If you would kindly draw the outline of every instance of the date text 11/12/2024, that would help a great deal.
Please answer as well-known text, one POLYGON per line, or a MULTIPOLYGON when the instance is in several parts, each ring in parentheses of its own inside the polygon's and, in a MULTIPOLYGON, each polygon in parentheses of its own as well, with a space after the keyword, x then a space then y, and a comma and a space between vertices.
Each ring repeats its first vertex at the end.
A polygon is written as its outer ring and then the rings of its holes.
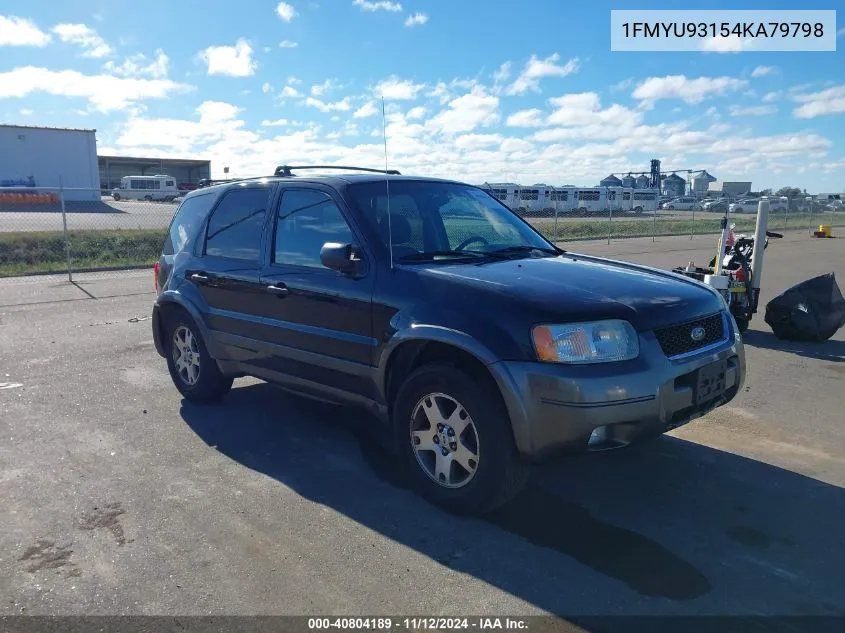
POLYGON ((408 617, 394 618, 382 617, 371 617, 309 618, 307 624, 308 630, 330 630, 334 629, 357 630, 445 630, 449 629, 462 630, 528 630, 528 625, 525 619, 507 617, 503 618, 499 617, 408 617))

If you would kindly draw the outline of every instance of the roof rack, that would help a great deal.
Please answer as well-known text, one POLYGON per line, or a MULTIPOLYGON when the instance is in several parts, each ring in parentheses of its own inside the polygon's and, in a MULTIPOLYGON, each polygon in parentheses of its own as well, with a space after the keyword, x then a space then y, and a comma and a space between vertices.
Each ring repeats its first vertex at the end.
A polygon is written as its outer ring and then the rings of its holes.
POLYGON ((290 177, 294 176, 291 170, 318 169, 329 169, 366 172, 375 173, 381 173, 389 175, 401 175, 398 170, 385 170, 359 167, 327 165, 321 166, 291 166, 283 165, 276 168, 274 176, 279 176, 290 177))

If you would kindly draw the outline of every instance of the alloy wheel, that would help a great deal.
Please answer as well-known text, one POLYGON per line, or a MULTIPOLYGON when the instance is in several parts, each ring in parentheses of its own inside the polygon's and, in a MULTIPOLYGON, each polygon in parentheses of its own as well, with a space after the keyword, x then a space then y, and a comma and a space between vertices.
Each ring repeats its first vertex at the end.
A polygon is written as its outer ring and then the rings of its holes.
POLYGON ((185 325, 181 325, 174 330, 173 339, 173 347, 172 351, 173 359, 178 375, 185 385, 192 387, 198 382, 200 374, 200 358, 198 342, 196 338, 190 330, 185 325))
POLYGON ((415 457, 420 466, 430 479, 445 488, 460 488, 468 484, 476 474, 479 461, 479 441, 477 429, 467 410, 454 397, 441 393, 432 393, 421 398, 413 410, 410 425, 410 438, 415 457))

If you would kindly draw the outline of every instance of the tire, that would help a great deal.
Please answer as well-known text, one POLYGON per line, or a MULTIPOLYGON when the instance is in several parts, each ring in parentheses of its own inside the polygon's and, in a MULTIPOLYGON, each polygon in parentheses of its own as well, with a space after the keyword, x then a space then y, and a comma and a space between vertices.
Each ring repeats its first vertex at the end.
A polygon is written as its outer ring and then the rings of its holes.
POLYGON ((634 210, 635 215, 641 215, 643 212, 643 208, 641 207, 635 207, 634 210))
POLYGON ((148 195, 147 195, 142 198, 146 201, 150 202, 153 200, 152 196, 148 195))
POLYGON ((116 193, 112 194, 113 198, 115 201, 119 201, 121 198, 120 194, 119 193, 116 193))
POLYGON ((167 365, 172 380, 178 391, 189 401, 199 403, 209 403, 218 401, 230 391, 234 378, 222 375, 215 360, 211 357, 195 323, 183 310, 167 316, 165 324, 166 337, 165 341, 167 365), (195 362, 189 362, 191 367, 196 367, 195 373, 183 364, 185 360, 176 341, 177 335, 183 346, 187 340, 190 353, 197 358, 195 362), (186 336, 186 331, 190 336, 186 336))
POLYGON ((523 488, 528 478, 529 470, 517 453, 507 412, 499 399, 490 397, 487 381, 474 379, 456 368, 448 365, 434 363, 421 366, 408 377, 400 388, 392 407, 394 439, 403 466, 407 471, 411 485, 422 497, 435 505, 457 514, 480 514, 491 510, 509 501, 523 488), (447 441, 454 441, 449 447, 448 477, 453 485, 449 487, 437 469, 440 451, 447 441), (466 429, 450 436, 450 427, 435 429, 426 410, 433 412, 431 417, 453 425, 466 424, 466 429), (417 449, 421 442, 428 444, 432 449, 417 449), (470 464, 470 469, 465 468, 462 463, 470 464))

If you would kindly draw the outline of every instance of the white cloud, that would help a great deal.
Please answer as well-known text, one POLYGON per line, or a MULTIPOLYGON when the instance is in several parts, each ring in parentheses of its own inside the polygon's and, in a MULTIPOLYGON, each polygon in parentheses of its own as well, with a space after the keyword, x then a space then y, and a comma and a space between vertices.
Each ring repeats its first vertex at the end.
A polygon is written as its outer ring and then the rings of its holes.
POLYGON ((783 91, 773 91, 765 94, 762 99, 763 102, 770 103, 779 100, 783 95, 783 91))
POLYGON ((534 149, 534 145, 526 140, 515 138, 506 138, 501 144, 500 149, 502 152, 513 153, 519 152, 520 153, 525 153, 530 152, 534 149))
MULTIPOLYGON (((243 126, 244 122, 235 118, 241 110, 232 104, 216 101, 205 101, 195 110, 199 117, 198 121, 171 119, 148 119, 140 117, 131 117, 116 142, 117 146, 144 147, 166 147, 178 150, 190 151, 196 144, 215 141, 239 132, 243 126)), ((249 132, 240 132, 256 138, 256 134, 249 132)))
POLYGON ((729 108, 730 115, 735 117, 742 116, 750 116, 752 117, 770 115, 776 113, 779 109, 775 106, 770 105, 748 106, 731 105, 729 108))
POLYGON ((383 10, 383 11, 394 12, 402 12, 402 5, 398 3, 387 0, 372 1, 368 0, 353 0, 353 5, 360 7, 363 11, 372 12, 383 10))
POLYGON ((409 110, 406 116, 407 120, 418 120, 424 118, 427 111, 425 107, 417 106, 409 110))
POLYGON ((33 110, 27 108, 23 108, 19 110, 19 114, 22 116, 30 116, 33 114, 33 110))
POLYGON ((322 96, 336 89, 342 87, 333 79, 330 78, 319 84, 312 85, 310 91, 313 96, 322 96))
POLYGON ((371 102, 367 102, 353 113, 353 118, 364 118, 369 117, 377 113, 377 109, 375 103, 371 102))
POLYGON ((150 60, 143 54, 138 54, 127 57, 122 64, 117 64, 113 61, 107 61, 102 68, 110 73, 116 75, 124 77, 140 77, 163 78, 168 76, 170 60, 167 55, 160 49, 156 50, 154 59, 150 60))
POLYGON ((279 18, 285 22, 291 22, 293 18, 297 15, 297 13, 292 5, 288 3, 284 2, 279 2, 276 8, 276 13, 279 18))
POLYGON ((736 53, 751 49, 754 41, 750 38, 743 39, 738 36, 733 35, 726 37, 705 38, 700 45, 700 50, 704 52, 721 53, 736 53))
POLYGON ((0 46, 22 46, 45 47, 51 40, 50 35, 39 29, 31 20, 14 16, 6 16, 0 15, 0 46))
POLYGON ((290 122, 286 119, 282 119, 272 120, 264 120, 260 123, 262 127, 283 127, 288 126, 290 122))
POLYGON ((748 81, 725 76, 721 77, 701 77, 693 79, 682 75, 670 75, 663 77, 650 77, 639 84, 632 94, 633 98, 651 103, 663 99, 680 99, 690 104, 696 104, 713 95, 721 95, 747 87, 748 81))
POLYGON ((605 126, 624 134, 626 130, 640 124, 643 118, 643 113, 629 109, 618 104, 614 104, 602 110, 599 95, 594 92, 569 94, 549 99, 549 103, 557 109, 548 118, 548 123, 565 127, 580 126, 605 126))
POLYGON ((261 87, 262 93, 266 94, 269 93, 273 91, 273 86, 268 82, 264 82, 261 87))
POLYGON ((404 23, 404 27, 410 27, 419 26, 423 25, 427 23, 429 18, 426 14, 417 12, 408 16, 404 23))
POLYGON ((539 82, 543 77, 564 77, 579 70, 579 58, 572 58, 563 66, 559 66, 560 55, 556 53, 544 59, 539 59, 536 55, 532 55, 517 79, 509 86, 506 92, 510 95, 521 95, 530 90, 540 93, 539 82))
POLYGON ((200 59, 207 63, 207 75, 223 75, 235 77, 244 77, 253 75, 257 67, 256 63, 252 58, 252 49, 249 43, 243 39, 239 39, 234 46, 210 46, 199 53, 200 59))
POLYGON ((298 91, 298 90, 290 85, 286 85, 282 90, 279 95, 284 98, 297 98, 303 95, 298 91))
POLYGON ((481 86, 474 88, 471 92, 450 101, 447 108, 428 121, 425 127, 447 134, 454 134, 464 132, 469 132, 481 126, 488 126, 496 123, 500 120, 499 107, 499 98, 486 92, 481 86))
POLYGON ((287 84, 292 85, 299 85, 303 83, 303 81, 294 76, 290 76, 287 80, 287 84))
POLYGON ((83 56, 87 57, 98 58, 106 57, 112 53, 113 49, 99 36, 95 30, 83 24, 74 24, 66 23, 57 25, 52 28, 52 32, 57 35, 62 42, 76 44, 83 48, 83 56))
POLYGON ((282 48, 294 48, 298 46, 298 43, 290 40, 284 40, 279 43, 279 47, 282 48))
POLYGON ((496 86, 506 81, 510 78, 512 69, 512 63, 508 61, 501 64, 498 70, 492 74, 492 77, 496 86))
POLYGON ((389 78, 379 83, 373 88, 373 92, 376 96, 394 100, 411 100, 416 99, 418 94, 425 86, 424 84, 416 84, 408 80, 401 80, 394 75, 389 78))
POLYGON ((633 87, 635 79, 630 77, 611 86, 611 91, 621 91, 628 90, 632 85, 633 87))
POLYGON ((719 154, 750 152, 769 157, 798 156, 803 156, 809 153, 825 151, 831 147, 832 143, 827 139, 815 134, 783 134, 774 136, 762 137, 732 137, 716 141, 705 149, 709 152, 719 154))
POLYGON ((542 110, 536 108, 519 111, 509 115, 506 121, 506 125, 512 127, 539 127, 545 124, 545 117, 542 110))
POLYGON ((792 99, 803 104, 793 110, 793 115, 797 118, 804 119, 813 118, 819 116, 845 112, 845 84, 841 84, 818 92, 802 94, 796 94, 792 99))
POLYGON ((765 66, 761 65, 754 68, 751 74, 752 77, 760 77, 769 75, 777 72, 777 68, 773 66, 765 66))
POLYGON ((108 75, 86 75, 74 70, 55 71, 45 68, 27 66, 0 73, 0 99, 11 97, 24 97, 33 93, 42 92, 54 95, 87 99, 93 108, 104 113, 125 109, 149 99, 162 99, 176 93, 182 93, 191 90, 192 86, 165 79, 121 78, 108 75))
POLYGON ((318 109, 322 112, 339 111, 349 111, 351 108, 350 97, 345 97, 341 100, 333 103, 320 100, 313 97, 309 97, 304 101, 304 105, 318 109))
POLYGON ((502 144, 503 138, 500 134, 464 134, 456 138, 454 142, 455 146, 460 149, 478 149, 502 144))

